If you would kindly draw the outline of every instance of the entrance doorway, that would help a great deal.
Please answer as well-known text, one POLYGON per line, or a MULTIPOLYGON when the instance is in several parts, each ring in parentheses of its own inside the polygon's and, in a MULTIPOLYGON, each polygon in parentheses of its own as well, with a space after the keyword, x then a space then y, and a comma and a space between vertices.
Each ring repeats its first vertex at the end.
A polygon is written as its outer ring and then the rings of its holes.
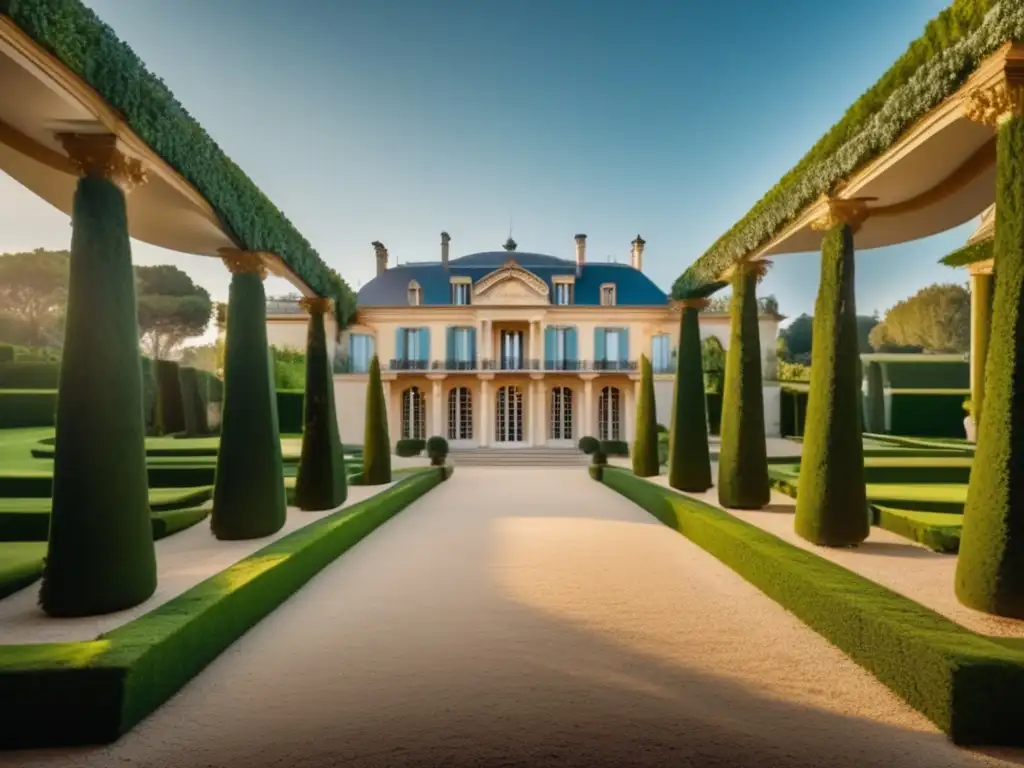
POLYGON ((495 442, 502 445, 519 444, 523 443, 523 394, 520 387, 513 385, 501 386, 497 391, 495 429, 495 442))
POLYGON ((551 391, 550 406, 550 420, 549 433, 551 442, 567 442, 571 444, 573 437, 573 391, 568 387, 555 386, 551 391))

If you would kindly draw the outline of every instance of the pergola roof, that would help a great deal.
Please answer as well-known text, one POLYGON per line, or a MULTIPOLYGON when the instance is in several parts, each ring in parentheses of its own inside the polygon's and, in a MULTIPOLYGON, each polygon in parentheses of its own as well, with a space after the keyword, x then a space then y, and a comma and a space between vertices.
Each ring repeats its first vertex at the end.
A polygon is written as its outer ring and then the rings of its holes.
POLYGON ((865 249, 893 245, 935 234, 971 220, 994 202, 995 154, 994 129, 967 117, 979 107, 972 94, 1005 78, 1024 79, 1024 47, 1012 42, 1024 40, 1024 5, 1006 0, 999 2, 958 2, 933 24, 942 24, 948 47, 921 58, 919 49, 934 45, 934 27, 851 110, 857 119, 845 118, 807 157, 819 157, 817 162, 802 161, 762 201, 681 276, 672 290, 675 297, 705 295, 736 263, 820 249, 822 234, 811 226, 829 212, 832 201, 863 199, 871 213, 855 235, 855 247, 865 249), (864 100, 877 102, 877 107, 869 113, 855 111, 864 100), (916 56, 917 67, 909 76, 901 67, 916 56), (821 159, 820 146, 834 146, 832 153, 821 159), (840 145, 834 134, 850 137, 840 145), (990 6, 982 17, 977 9, 990 6))
POLYGON ((78 176, 57 135, 64 133, 101 133, 116 136, 121 151, 144 162, 148 180, 128 196, 128 223, 130 236, 157 246, 202 256, 217 256, 220 248, 237 248, 265 253, 269 270, 293 283, 304 294, 335 298, 339 323, 344 326, 355 310, 354 293, 341 277, 326 265, 304 237, 176 101, 168 89, 96 15, 77 0, 44 3, 21 0, 0 0, 0 81, 4 84, 0 105, 0 168, 55 207, 69 214, 78 176))

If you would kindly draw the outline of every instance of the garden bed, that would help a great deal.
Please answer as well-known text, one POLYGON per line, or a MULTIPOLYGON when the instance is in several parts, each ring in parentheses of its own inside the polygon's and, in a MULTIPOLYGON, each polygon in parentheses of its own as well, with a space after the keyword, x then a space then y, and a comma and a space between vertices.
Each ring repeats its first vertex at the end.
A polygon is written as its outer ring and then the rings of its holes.
MULTIPOLYGON (((163 703, 234 641, 342 553, 443 480, 442 471, 426 469, 392 486, 374 488, 362 499, 339 510, 322 514, 289 512, 289 525, 276 540, 264 539, 253 542, 217 542, 217 557, 207 546, 202 569, 181 564, 176 573, 192 582, 185 592, 180 577, 168 595, 164 567, 158 595, 139 608, 102 617, 63 621, 46 620, 33 610, 40 628, 32 634, 34 644, 0 646, 0 699, 19 703, 8 715, 0 735, 0 746, 11 748, 111 742, 163 703)), ((8 630, 11 616, 1 620, 5 643, 27 642, 8 630)), ((189 533, 166 540, 167 545, 189 538, 182 551, 194 549, 189 533)), ((167 551, 157 560, 165 567, 167 551)), ((0 604, 0 611, 17 596, 0 604)))

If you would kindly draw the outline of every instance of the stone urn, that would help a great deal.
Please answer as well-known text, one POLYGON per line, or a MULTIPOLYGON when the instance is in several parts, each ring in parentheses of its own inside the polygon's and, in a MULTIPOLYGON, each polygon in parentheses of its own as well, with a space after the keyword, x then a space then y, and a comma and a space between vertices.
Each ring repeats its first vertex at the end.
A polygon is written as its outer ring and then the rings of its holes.
POLYGON ((973 415, 969 414, 964 419, 964 427, 967 440, 972 443, 976 442, 976 428, 973 415))

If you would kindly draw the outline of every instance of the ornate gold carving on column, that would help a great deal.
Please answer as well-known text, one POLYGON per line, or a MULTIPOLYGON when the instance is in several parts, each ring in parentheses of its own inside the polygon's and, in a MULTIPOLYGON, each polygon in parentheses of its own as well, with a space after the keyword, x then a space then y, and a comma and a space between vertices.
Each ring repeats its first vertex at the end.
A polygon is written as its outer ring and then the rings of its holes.
POLYGON ((234 274, 256 273, 261 280, 265 280, 268 272, 263 253, 254 251, 247 251, 231 248, 221 248, 218 252, 229 271, 234 274))
POLYGON ((871 210, 867 206, 867 202, 876 198, 854 198, 848 199, 826 198, 827 211, 823 215, 811 222, 811 229, 815 231, 826 231, 842 224, 847 224, 855 233, 871 214, 871 210))
POLYGON ((976 88, 967 93, 962 99, 964 114, 969 120, 991 127, 995 127, 1012 116, 1024 116, 1024 83, 1016 82, 1004 78, 993 85, 981 88, 976 88))
POLYGON ((297 302, 300 307, 308 314, 328 314, 332 311, 333 302, 330 298, 314 296, 315 297, 304 297, 297 302))
POLYGON ((126 156, 117 146, 117 137, 110 134, 59 134, 58 137, 69 156, 71 163, 82 176, 98 176, 109 180, 117 185, 126 193, 136 186, 143 184, 147 178, 147 172, 140 160, 126 156))
POLYGON ((766 276, 773 262, 763 260, 740 261, 736 266, 735 269, 743 271, 746 274, 752 274, 756 276, 758 283, 766 276))

